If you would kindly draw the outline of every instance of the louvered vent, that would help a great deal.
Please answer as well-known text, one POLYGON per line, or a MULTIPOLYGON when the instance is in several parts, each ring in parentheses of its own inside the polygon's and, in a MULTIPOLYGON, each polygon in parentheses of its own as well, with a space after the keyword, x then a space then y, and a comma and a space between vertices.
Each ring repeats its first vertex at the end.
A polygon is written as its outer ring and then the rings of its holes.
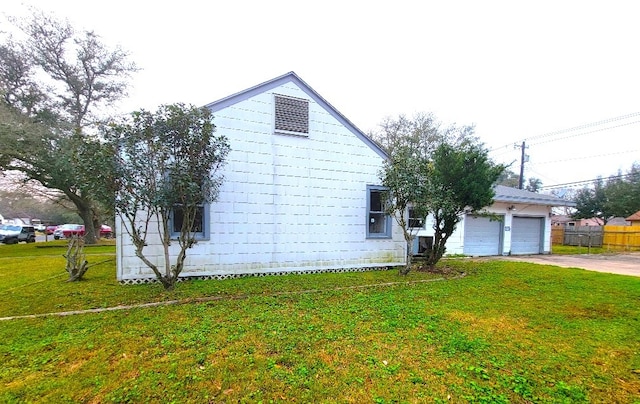
POLYGON ((280 131, 309 134, 309 106, 307 100, 275 95, 275 127, 276 131, 280 131))

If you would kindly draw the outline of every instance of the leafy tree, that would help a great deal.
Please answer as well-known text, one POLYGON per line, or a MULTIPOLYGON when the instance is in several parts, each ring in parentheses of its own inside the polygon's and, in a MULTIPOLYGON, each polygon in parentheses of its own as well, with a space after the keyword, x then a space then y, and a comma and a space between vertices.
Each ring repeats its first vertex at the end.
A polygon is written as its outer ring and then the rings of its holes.
POLYGON ((417 113, 412 117, 401 114, 396 119, 388 117, 380 123, 380 130, 369 135, 389 154, 389 159, 385 162, 379 175, 383 186, 387 188, 386 197, 385 212, 394 218, 397 224, 401 227, 406 244, 406 266, 400 269, 400 273, 405 275, 409 273, 412 265, 412 244, 419 229, 410 226, 409 209, 413 211, 414 217, 426 217, 429 211, 425 203, 426 179, 430 157, 438 144, 446 141, 457 142, 468 137, 473 134, 473 127, 457 127, 453 125, 446 127, 430 113, 417 113))
POLYGON ((594 182, 594 186, 592 189, 586 188, 577 191, 575 196, 576 210, 572 217, 579 219, 586 218, 584 219, 596 218, 601 220, 605 225, 612 216, 612 214, 609 210, 607 204, 607 198, 605 189, 606 183, 602 178, 600 178, 594 182))
POLYGON ((6 189, 0 190, 1 212, 5 218, 37 218, 48 224, 75 223, 79 221, 78 215, 65 206, 68 202, 59 195, 43 194, 34 194, 34 189, 30 188, 24 189, 21 187, 14 189, 6 189))
POLYGON ((487 151, 476 141, 470 140, 456 145, 447 143, 440 144, 434 152, 430 169, 428 175, 428 205, 433 218, 434 244, 426 259, 426 263, 430 270, 434 270, 436 264, 446 251, 446 243, 465 213, 479 211, 492 203, 494 194, 493 185, 504 169, 504 166, 495 164, 489 159, 487 151))
POLYGON ((385 213, 393 217, 402 230, 406 245, 406 266, 400 270, 400 274, 405 275, 409 273, 412 265, 412 244, 419 229, 410 227, 408 215, 411 207, 415 217, 427 217, 428 209, 425 203, 427 199, 424 193, 425 189, 428 159, 412 152, 416 151, 407 146, 394 148, 393 153, 388 160, 384 162, 380 176, 382 183, 387 189, 386 196, 385 213))
POLYGON ((627 217, 640 210, 640 164, 635 163, 625 175, 619 172, 617 176, 612 177, 608 180, 605 188, 605 192, 607 196, 607 205, 612 216, 615 217, 627 217))
POLYGON ((401 113, 396 119, 389 117, 385 118, 379 126, 381 130, 370 133, 369 136, 390 155, 395 155, 398 148, 398 153, 404 153, 408 150, 412 150, 413 156, 429 157, 440 143, 446 142, 457 144, 469 139, 477 139, 474 134, 475 129, 473 125, 459 126, 452 124, 447 126, 442 123, 431 113, 415 113, 411 118, 401 113))
POLYGON ((501 185, 513 188, 519 188, 519 175, 511 170, 505 169, 498 179, 496 180, 497 185, 501 185))
POLYGON ((528 179, 526 187, 525 185, 525 190, 532 192, 539 192, 542 187, 542 182, 540 179, 533 177, 529 178, 528 179))
POLYGON ((480 145, 472 126, 443 126, 430 114, 416 114, 412 120, 402 115, 396 120, 386 119, 381 126, 382 131, 371 135, 390 154, 380 173, 381 182, 388 190, 387 214, 392 215, 403 231, 407 254, 406 266, 399 271, 406 275, 411 269, 412 243, 417 231, 409 226, 409 208, 413 209, 415 217, 425 217, 430 213, 434 218, 434 247, 427 257, 427 264, 431 271, 445 252, 444 245, 464 213, 469 209, 478 210, 490 204, 493 196, 492 185, 505 168, 494 164, 488 159, 487 152, 480 145))
MULTIPOLYGON (((497 185, 501 185, 513 188, 519 188, 519 174, 516 173, 506 168, 505 169, 497 180, 496 183, 497 185)), ((539 192, 542 187, 542 182, 540 179, 533 177, 527 179, 527 184, 525 187, 526 190, 532 192, 539 192)))
POLYGON ((86 244, 95 243, 103 215, 109 211, 109 199, 103 193, 109 179, 110 149, 96 135, 103 109, 126 95, 127 80, 136 67, 128 61, 128 55, 119 48, 108 49, 92 31, 77 32, 69 23, 32 9, 32 15, 26 20, 11 19, 24 35, 21 41, 7 35, 0 47, 0 123, 0 169, 17 170, 48 188, 59 190, 72 202, 86 227, 86 244))
POLYGON ((229 150, 228 140, 223 135, 215 136, 211 113, 208 109, 179 104, 161 106, 155 113, 144 111, 134 112, 127 120, 109 127, 110 137, 117 147, 114 188, 116 192, 116 211, 136 249, 136 254, 153 272, 167 290, 173 289, 183 268, 187 250, 196 243, 196 236, 193 230, 199 208, 203 204, 215 201, 223 179, 220 170, 224 163, 229 150), (174 262, 170 248, 171 242, 170 215, 180 209, 183 219, 177 239, 180 248, 174 262), (164 263, 157 265, 145 255, 145 247, 162 244, 164 263))
POLYGON ((402 114, 395 118, 387 117, 380 124, 380 130, 376 132, 370 133, 370 137, 376 141, 389 155, 395 155, 397 148, 399 154, 404 153, 408 150, 412 150, 413 155, 426 156, 430 155, 436 145, 443 135, 442 124, 430 113, 417 113, 412 118, 402 114))
POLYGON ((598 218, 605 224, 614 217, 626 217, 640 210, 640 177, 640 164, 634 163, 626 175, 620 172, 614 176, 610 176, 607 180, 600 178, 595 181, 592 188, 584 188, 577 191, 575 196, 576 208, 573 217, 577 219, 586 218, 598 218))

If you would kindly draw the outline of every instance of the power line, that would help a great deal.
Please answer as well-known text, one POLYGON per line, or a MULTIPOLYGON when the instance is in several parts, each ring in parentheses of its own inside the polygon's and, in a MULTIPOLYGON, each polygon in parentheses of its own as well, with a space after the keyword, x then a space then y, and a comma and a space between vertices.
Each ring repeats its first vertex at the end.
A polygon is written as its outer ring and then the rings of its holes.
POLYGON ((618 125, 600 129, 596 129, 591 131, 570 135, 555 139, 548 140, 540 142, 532 143, 535 145, 554 142, 567 139, 585 135, 599 132, 614 129, 621 127, 628 126, 634 124, 640 123, 640 120, 634 121, 618 125))
MULTIPOLYGON (((600 126, 608 123, 615 122, 635 117, 640 115, 640 111, 632 113, 595 122, 589 123, 566 129, 559 130, 524 139, 529 141, 576 131, 589 128, 589 127, 600 126)), ((618 125, 611 127, 570 136, 561 138, 556 140, 561 140, 586 134, 612 129, 637 123, 640 121, 633 121, 635 122, 618 125)), ((492 152, 504 148, 510 147, 514 143, 510 143, 487 151, 492 152)), ((534 144, 547 143, 545 142, 539 142, 534 144)))
POLYGON ((603 125, 609 123, 631 118, 633 117, 640 116, 640 112, 636 112, 629 114, 611 118, 574 127, 566 129, 560 130, 555 131, 529 138, 526 140, 532 140, 556 135, 575 131, 585 129, 591 127, 603 125))
POLYGON ((547 161, 539 162, 535 162, 536 165, 548 164, 579 160, 590 159, 595 158, 606 157, 610 156, 623 154, 634 153, 640 151, 640 150, 636 149, 635 150, 631 150, 611 153, 595 155, 588 156, 584 156, 572 158, 564 158, 560 160, 547 161))
POLYGON ((535 174, 536 178, 540 179, 544 182, 549 182, 553 183, 558 181, 547 176, 547 174, 542 173, 538 171, 534 168, 531 168, 531 164, 528 168, 528 171, 534 174, 535 174))
POLYGON ((638 174, 636 173, 630 173, 624 174, 619 175, 611 176, 604 178, 601 177, 593 179, 577 181, 573 182, 558 184, 553 185, 549 186, 541 186, 540 189, 553 189, 569 187, 574 187, 580 185, 588 184, 596 181, 603 180, 612 180, 621 179, 633 176, 638 174))
MULTIPOLYGON (((618 128, 640 123, 640 119, 630 122, 625 122, 603 128, 599 128, 587 131, 582 130, 620 121, 635 117, 640 116, 640 111, 628 114, 565 129, 559 130, 528 138, 528 140, 543 139, 562 134, 569 133, 569 135, 560 138, 550 139, 543 141, 534 142, 533 145, 554 142, 618 128), (570 134, 576 131, 581 131, 583 132, 570 134)), ((566 187, 574 187, 591 183, 599 179, 591 179, 546 186, 542 186, 541 189, 554 189, 566 187)), ((635 152, 638 150, 627 151, 611 153, 595 156, 586 156, 574 158, 565 158, 559 161, 579 160, 635 152)), ((522 141, 521 149, 522 153, 520 168, 520 180, 519 187, 522 188, 522 183, 524 175, 524 166, 525 158, 524 153, 525 141, 522 141)), ((508 144, 500 147, 489 150, 489 152, 495 151, 501 149, 510 149, 512 144, 508 144)), ((626 174, 621 176, 615 176, 607 177, 610 179, 625 178, 626 174)), ((498 156, 506 154, 508 150, 504 150, 498 156)), ((540 164, 553 163, 557 161, 549 161, 540 164)), ((527 146, 533 144, 528 142, 527 146)))

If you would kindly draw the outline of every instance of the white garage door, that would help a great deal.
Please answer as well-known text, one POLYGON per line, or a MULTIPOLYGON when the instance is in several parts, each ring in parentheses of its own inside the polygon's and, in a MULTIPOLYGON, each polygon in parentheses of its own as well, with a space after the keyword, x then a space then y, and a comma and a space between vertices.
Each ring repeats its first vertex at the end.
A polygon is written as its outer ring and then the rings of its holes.
POLYGON ((514 217, 512 223, 511 246, 511 250, 512 254, 537 254, 541 253, 543 222, 543 218, 518 217, 514 217))
POLYGON ((502 248, 501 238, 503 221, 491 220, 486 217, 471 216, 467 215, 464 222, 464 246, 463 251, 465 255, 480 256, 500 255, 502 248))

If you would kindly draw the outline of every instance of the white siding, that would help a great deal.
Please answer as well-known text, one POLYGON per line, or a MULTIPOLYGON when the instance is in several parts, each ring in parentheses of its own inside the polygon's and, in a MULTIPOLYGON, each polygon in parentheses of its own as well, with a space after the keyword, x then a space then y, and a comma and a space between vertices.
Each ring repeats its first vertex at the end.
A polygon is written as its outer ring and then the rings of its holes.
MULTIPOLYGON (((183 275, 190 276, 372 267, 402 264, 404 260, 404 242, 399 229, 394 228, 392 239, 366 240, 366 184, 379 184, 378 173, 383 160, 379 155, 293 82, 254 96, 216 112, 214 120, 218 133, 228 136, 231 148, 224 171, 225 180, 217 202, 210 206, 211 233, 209 241, 200 241, 189 251, 183 275), (274 134, 273 93, 309 99, 309 137, 274 134)), ((136 256, 126 235, 119 245, 119 280, 153 275, 136 256)), ((144 253, 156 256, 155 261, 160 263, 161 245, 149 245, 144 253)))

